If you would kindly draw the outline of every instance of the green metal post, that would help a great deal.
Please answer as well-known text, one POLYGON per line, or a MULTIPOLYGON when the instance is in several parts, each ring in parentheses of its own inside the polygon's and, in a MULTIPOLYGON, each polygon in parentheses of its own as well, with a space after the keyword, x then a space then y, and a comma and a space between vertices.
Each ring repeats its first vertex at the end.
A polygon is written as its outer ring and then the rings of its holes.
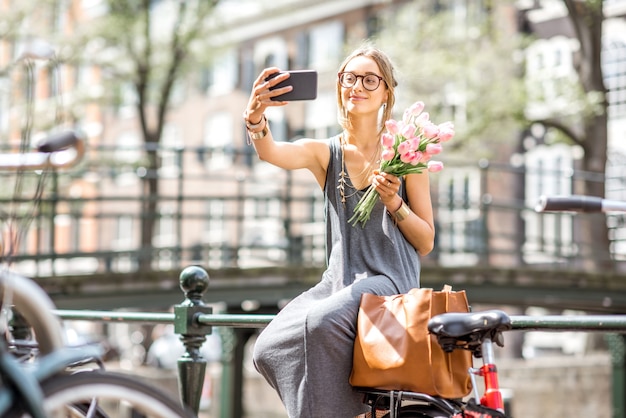
POLYGON ((237 343, 233 328, 222 328, 220 334, 222 338, 222 345, 223 349, 222 354, 222 370, 219 408, 219 418, 232 418, 234 415, 232 400, 233 393, 234 359, 237 343))
POLYGON ((480 222, 480 230, 478 238, 481 242, 479 249, 479 265, 489 265, 490 257, 490 245, 489 240, 490 240, 488 223, 490 206, 493 199, 488 190, 488 178, 490 166, 488 160, 484 159, 481 159, 478 164, 480 171, 480 195, 479 208, 481 213, 480 222))
POLYGON ((185 353, 178 361, 178 379, 181 401, 198 415, 207 362, 200 353, 200 348, 206 339, 206 335, 211 333, 211 326, 201 324, 198 320, 199 315, 212 313, 212 308, 204 304, 202 297, 208 288, 209 282, 208 272, 197 266, 191 266, 186 268, 181 272, 179 280, 181 288, 185 294, 186 298, 182 303, 174 307, 174 323, 175 333, 179 335, 186 349, 185 353))
POLYGON ((221 392, 219 418, 239 418, 244 416, 243 394, 244 378, 243 365, 244 361, 246 344, 250 337, 255 334, 254 330, 246 328, 229 328, 223 330, 222 336, 223 346, 221 392))
POLYGON ((607 334, 606 338, 611 355, 612 371, 612 399, 613 409, 612 418, 626 418, 626 340, 626 335, 622 334, 607 334))
POLYGON ((175 253, 175 265, 179 266, 183 257, 182 251, 183 235, 183 228, 182 224, 183 218, 184 188, 184 181, 183 158, 184 146, 180 146, 175 149, 176 155, 176 165, 178 169, 178 187, 177 196, 176 225, 176 237, 177 241, 175 253))

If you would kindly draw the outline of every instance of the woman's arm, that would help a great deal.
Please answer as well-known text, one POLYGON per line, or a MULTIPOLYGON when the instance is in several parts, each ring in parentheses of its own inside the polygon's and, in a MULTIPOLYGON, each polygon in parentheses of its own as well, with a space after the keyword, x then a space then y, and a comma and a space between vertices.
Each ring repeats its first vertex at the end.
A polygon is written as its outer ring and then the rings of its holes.
POLYGON ((244 116, 248 131, 248 135, 260 159, 282 168, 289 170, 307 168, 313 173, 319 184, 323 187, 326 173, 326 169, 330 155, 327 142, 309 139, 303 139, 293 142, 275 142, 272 135, 271 127, 264 114, 266 108, 272 106, 285 106, 288 102, 271 100, 271 98, 292 90, 291 86, 270 90, 275 85, 289 78, 289 74, 285 72, 268 80, 267 77, 281 71, 276 67, 264 69, 255 81, 244 116))
POLYGON ((435 231, 431 198, 429 176, 427 172, 417 174, 410 174, 405 177, 405 185, 409 202, 404 202, 398 193, 399 179, 392 175, 383 172, 375 177, 374 183, 378 190, 382 200, 390 214, 395 219, 400 230, 408 241, 414 246, 420 255, 424 256, 431 252, 434 246, 435 231))

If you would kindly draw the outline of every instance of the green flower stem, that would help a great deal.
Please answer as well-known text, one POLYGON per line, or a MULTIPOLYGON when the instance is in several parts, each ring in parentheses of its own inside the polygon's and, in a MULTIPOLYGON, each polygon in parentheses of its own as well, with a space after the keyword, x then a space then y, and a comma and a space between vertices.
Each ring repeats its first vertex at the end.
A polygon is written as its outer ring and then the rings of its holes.
MULTIPOLYGON (((366 222, 370 219, 372 211, 375 205, 380 197, 378 192, 371 184, 355 207, 353 215, 348 221, 352 226, 356 226, 359 222, 363 228, 366 222)), ((398 177, 401 177, 409 174, 420 173, 428 167, 422 163, 415 166, 407 166, 407 164, 400 162, 393 164, 394 160, 381 164, 381 172, 392 174, 398 177)))

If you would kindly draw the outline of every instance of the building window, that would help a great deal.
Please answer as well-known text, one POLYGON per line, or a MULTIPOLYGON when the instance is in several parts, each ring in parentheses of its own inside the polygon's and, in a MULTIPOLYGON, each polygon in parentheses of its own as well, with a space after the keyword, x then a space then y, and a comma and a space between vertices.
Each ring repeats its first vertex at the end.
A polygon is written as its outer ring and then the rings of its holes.
POLYGON ((202 240, 207 243, 216 244, 223 243, 227 234, 225 229, 224 214, 225 210, 224 205, 224 201, 220 200, 212 200, 208 202, 207 214, 207 221, 205 231, 205 238, 202 240))
POLYGON ((311 30, 309 37, 309 65, 319 71, 334 69, 341 59, 343 52, 342 47, 344 44, 344 29, 342 21, 333 21, 316 27, 311 30))
MULTIPOLYGON (((4 77, 0 77, 0 133, 5 133, 9 130, 10 112, 10 94, 6 93, 10 90, 10 83, 9 79, 4 77)), ((6 138, 6 136, 2 134, 2 138, 6 138)))
POLYGON ((556 112, 566 112, 570 109, 572 101, 579 99, 578 77, 575 72, 572 60, 572 55, 577 46, 576 41, 563 37, 555 37, 548 40, 539 40, 534 42, 526 51, 527 62, 526 67, 526 86, 529 98, 527 107, 530 118, 542 118, 549 114, 556 112))
MULTIPOLYGON (((623 152, 613 151, 609 155, 607 162, 605 190, 605 195, 607 199, 621 201, 626 201, 626 156, 623 152)), ((615 260, 626 260, 626 213, 618 212, 613 212, 606 215, 611 243, 611 252, 615 260)))
POLYGON ((211 77, 209 91, 210 96, 226 95, 235 89, 239 77, 238 70, 238 63, 236 50, 230 49, 219 54, 213 62, 212 70, 210 73, 211 77))
POLYGON ((114 154, 114 158, 116 165, 111 168, 116 176, 115 179, 118 186, 134 184, 137 180, 137 175, 134 167, 140 160, 142 156, 142 143, 138 135, 134 132, 127 132, 120 135, 117 139, 114 154))
POLYGON ((162 177, 176 177, 179 173, 181 167, 178 160, 183 146, 183 143, 180 129, 172 124, 167 124, 164 128, 162 136, 160 152, 161 166, 160 164, 159 175, 162 177))
POLYGON ((116 237, 113 241, 111 246, 113 250, 124 250, 133 249, 135 244, 133 238, 134 219, 130 216, 119 216, 117 220, 116 237))
POLYGON ((602 55, 602 66, 604 77, 605 86, 607 90, 607 97, 609 106, 608 110, 609 118, 622 117, 626 116, 626 43, 621 41, 614 41, 605 45, 602 55))
POLYGON ((439 195, 437 220, 439 257, 440 264, 444 266, 472 265, 477 263, 479 254, 484 246, 484 233, 482 233, 480 210, 478 203, 480 199, 480 172, 475 168, 448 168, 439 174, 439 195))
POLYGON ((177 239, 175 217, 175 212, 172 207, 164 206, 160 208, 160 213, 157 225, 157 232, 154 238, 154 245, 157 247, 170 247, 176 245, 177 239))
POLYGON ((124 83, 118 88, 120 89, 119 96, 119 102, 118 113, 120 117, 125 118, 129 118, 133 117, 136 113, 136 106, 138 102, 137 93, 132 83, 128 82, 129 83, 124 83))
POLYGON ((574 255, 576 250, 573 240, 573 232, 572 215, 565 213, 537 213, 533 210, 542 195, 554 196, 559 195, 570 195, 572 191, 573 162, 572 147, 564 144, 540 145, 529 150, 525 156, 525 198, 527 210, 522 215, 525 222, 525 242, 523 250, 524 258, 527 263, 553 263, 561 261, 574 255))
POLYGON ((123 163, 127 163, 131 164, 137 162, 141 157, 141 142, 139 136, 133 132, 127 132, 120 135, 117 139, 115 154, 116 160, 123 163))
POLYGON ((286 41, 280 37, 273 37, 258 41, 255 45, 254 49, 253 58, 255 67, 254 76, 255 78, 261 70, 269 65, 277 67, 286 70, 290 70, 289 66, 288 53, 287 55, 288 47, 286 41))
POLYGON ((205 124, 204 144, 208 151, 209 158, 207 161, 207 168, 211 170, 217 170, 231 167, 234 159, 233 130, 233 124, 232 115, 228 112, 218 112, 210 114, 205 124))
MULTIPOLYGON (((111 250, 118 251, 131 250, 137 247, 136 243, 134 241, 133 237, 134 219, 130 216, 119 216, 117 220, 116 229, 116 237, 111 244, 111 250)), ((121 255, 115 258, 114 265, 110 266, 116 271, 125 272, 131 271, 134 267, 134 261, 131 255, 121 255)))

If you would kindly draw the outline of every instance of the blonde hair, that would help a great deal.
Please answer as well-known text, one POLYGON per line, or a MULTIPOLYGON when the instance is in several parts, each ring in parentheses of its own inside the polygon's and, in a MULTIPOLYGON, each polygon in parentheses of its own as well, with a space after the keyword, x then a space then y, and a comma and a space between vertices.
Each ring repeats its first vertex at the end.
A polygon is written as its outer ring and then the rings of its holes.
MULTIPOLYGON (((391 118, 395 101, 395 89, 397 82, 394 72, 394 68, 390 58, 382 51, 369 43, 365 43, 346 57, 339 68, 339 73, 343 72, 348 63, 355 57, 362 56, 369 58, 376 62, 382 74, 385 87, 388 91, 388 95, 387 100, 384 105, 384 109, 380 123, 379 134, 383 133, 385 121, 391 118)), ((342 128, 346 129, 350 127, 350 122, 343 102, 339 80, 337 79, 336 85, 338 112, 338 121, 342 128)))

